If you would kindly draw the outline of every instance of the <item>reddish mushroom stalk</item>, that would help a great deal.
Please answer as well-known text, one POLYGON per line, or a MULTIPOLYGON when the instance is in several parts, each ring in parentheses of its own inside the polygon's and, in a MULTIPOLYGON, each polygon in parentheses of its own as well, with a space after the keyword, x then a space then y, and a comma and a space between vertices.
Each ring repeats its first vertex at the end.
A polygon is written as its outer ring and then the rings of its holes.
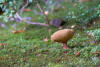
POLYGON ((63 49, 68 49, 69 47, 68 48, 67 43, 63 43, 63 49))

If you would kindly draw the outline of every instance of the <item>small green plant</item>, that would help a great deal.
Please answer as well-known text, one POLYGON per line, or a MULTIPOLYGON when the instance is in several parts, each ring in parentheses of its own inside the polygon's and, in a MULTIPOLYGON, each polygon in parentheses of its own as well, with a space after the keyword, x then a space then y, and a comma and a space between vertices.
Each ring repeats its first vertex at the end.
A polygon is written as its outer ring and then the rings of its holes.
POLYGON ((73 7, 76 9, 72 9, 68 11, 66 17, 65 15, 66 20, 67 18, 69 22, 73 21, 71 22, 76 22, 77 24, 82 25, 84 26, 88 24, 93 20, 99 17, 100 15, 100 7, 99 3, 98 6, 95 6, 91 8, 89 6, 79 3, 77 3, 77 6, 73 7), (78 10, 78 11, 77 12, 77 10, 78 10))
POLYGON ((100 40, 100 29, 97 29, 88 31, 87 30, 88 34, 89 34, 93 36, 95 40, 100 40))
POLYGON ((97 13, 99 16, 100 18, 100 3, 97 8, 97 10, 98 8, 97 13))

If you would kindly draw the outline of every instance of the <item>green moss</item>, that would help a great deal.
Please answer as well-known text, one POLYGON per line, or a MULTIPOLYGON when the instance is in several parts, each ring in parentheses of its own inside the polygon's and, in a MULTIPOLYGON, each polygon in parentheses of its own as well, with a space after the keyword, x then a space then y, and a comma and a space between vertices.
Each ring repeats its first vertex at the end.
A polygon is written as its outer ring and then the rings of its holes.
MULTIPOLYGON (((68 46, 72 49, 65 50, 63 49, 62 48, 62 44, 60 43, 55 43, 50 40, 50 36, 56 31, 58 30, 57 28, 53 27, 44 27, 32 25, 27 25, 26 23, 8 22, 7 24, 8 28, 7 29, 3 28, 0 27, 0 45, 1 43, 5 43, 8 44, 4 46, 0 46, 0 65, 6 67, 8 66, 13 67, 67 67, 65 66, 72 67, 96 67, 96 65, 100 65, 98 63, 100 62, 99 57, 99 55, 92 54, 94 53, 92 52, 99 51, 99 44, 93 45, 95 44, 91 42, 93 39, 94 38, 90 36, 84 31, 86 31, 100 27, 100 24, 98 23, 94 24, 92 28, 90 27, 86 29, 83 31, 81 31, 81 29, 76 28, 75 31, 76 32, 74 37, 68 42, 68 46), (25 29, 23 28, 26 27, 27 35, 24 33, 14 34, 13 35, 11 31, 15 28, 13 26, 12 28, 12 24, 16 24, 17 25, 16 29, 19 30, 25 29), (47 44, 42 40, 47 37, 49 38, 49 44, 47 44), (80 52, 80 56, 75 56, 75 55, 79 50, 80 52), (48 35, 48 29, 51 29, 51 31, 48 35), (68 53, 69 54, 66 54, 66 50, 68 53)), ((78 8, 74 7, 72 7, 72 3, 68 3, 67 6, 66 4, 62 4, 66 6, 64 9, 59 10, 56 14, 52 14, 52 13, 48 16, 49 18, 50 19, 58 17, 62 18, 68 15, 68 11, 73 11, 73 10, 77 13, 75 13, 76 16, 78 11, 79 12, 78 8), (73 9, 74 8, 75 8, 77 9, 73 9)), ((44 17, 42 16, 32 14, 32 12, 28 12, 30 13, 24 13, 23 17, 29 16, 33 17, 33 20, 31 21, 41 22, 41 21, 45 22, 44 17)), ((74 24, 78 24, 77 23, 75 19, 69 20, 65 27, 66 28, 67 28, 74 24)), ((83 5, 88 5, 88 6, 93 8, 94 7, 92 3, 86 3, 83 5)))

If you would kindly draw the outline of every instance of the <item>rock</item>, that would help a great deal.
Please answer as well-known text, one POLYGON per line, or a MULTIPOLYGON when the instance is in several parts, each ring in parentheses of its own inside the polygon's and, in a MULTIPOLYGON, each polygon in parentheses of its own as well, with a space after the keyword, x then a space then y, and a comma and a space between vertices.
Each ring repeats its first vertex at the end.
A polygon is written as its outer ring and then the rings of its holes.
POLYGON ((66 22, 64 20, 57 18, 55 19, 54 19, 50 21, 50 25, 54 26, 55 27, 60 27, 64 25, 65 25, 66 22))

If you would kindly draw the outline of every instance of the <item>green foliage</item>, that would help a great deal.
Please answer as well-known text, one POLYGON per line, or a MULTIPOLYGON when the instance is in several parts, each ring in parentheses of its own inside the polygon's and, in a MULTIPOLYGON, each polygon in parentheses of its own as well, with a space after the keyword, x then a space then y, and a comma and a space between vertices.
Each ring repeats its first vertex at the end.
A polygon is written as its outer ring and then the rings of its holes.
POLYGON ((97 8, 97 13, 99 16, 100 18, 100 3, 97 8))
POLYGON ((95 30, 86 31, 89 33, 94 37, 94 39, 98 41, 99 39, 100 41, 100 29, 93 29, 95 30))
POLYGON ((49 67, 65 67, 67 65, 62 64, 58 64, 50 63, 46 66, 49 67))
MULTIPOLYGON (((9 17, 13 17, 14 16, 16 12, 18 12, 23 5, 25 5, 27 0, 24 1, 25 0, 19 0, 21 1, 15 0, 0 0, 0 6, 1 12, 5 12, 0 15, 0 19, 3 19, 3 21, 8 22, 9 17)), ((35 6, 37 2, 43 3, 42 2, 41 0, 28 0, 30 2, 28 3, 32 5, 35 4, 35 6)))
POLYGON ((4 1, 0 0, 0 4, 1 2, 0 6, 1 10, 5 12, 0 16, 0 19, 3 19, 3 21, 7 22, 10 16, 13 16, 15 12, 15 10, 17 7, 15 3, 15 0, 11 1, 10 0, 8 1, 2 0, 4 1), (9 6, 8 7, 8 5, 9 5, 9 6))
POLYGON ((86 25, 91 22, 91 20, 95 19, 94 19, 99 17, 99 13, 98 12, 99 12, 99 9, 98 8, 99 5, 97 6, 89 8, 89 6, 86 5, 84 5, 85 3, 84 4, 81 4, 81 3, 77 3, 77 6, 76 6, 73 8, 74 10, 72 10, 68 12, 68 15, 65 17, 70 20, 69 21, 71 21, 74 20, 74 22, 76 22, 77 24, 79 24, 79 25, 86 25), (75 8, 75 9, 74 9, 75 8), (97 9, 97 10, 96 9, 97 9))

